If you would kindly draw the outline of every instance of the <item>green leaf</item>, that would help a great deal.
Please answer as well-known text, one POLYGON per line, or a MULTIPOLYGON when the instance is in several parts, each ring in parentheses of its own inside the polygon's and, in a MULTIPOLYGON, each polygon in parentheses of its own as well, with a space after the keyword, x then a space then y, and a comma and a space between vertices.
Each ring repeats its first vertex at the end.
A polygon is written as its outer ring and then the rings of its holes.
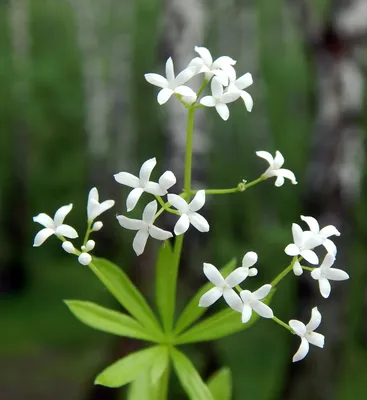
MULTIPOLYGON (((254 311, 250 320, 245 325, 241 321, 241 314, 231 309, 225 309, 200 322, 187 331, 177 337, 174 342, 175 344, 179 344, 215 340, 224 337, 248 328, 260 317, 254 311)), ((272 296, 275 291, 274 288, 263 302, 269 304, 272 296)))
MULTIPOLYGON (((207 310, 207 308, 197 306, 202 295, 213 287, 213 285, 211 282, 207 282, 206 284, 201 287, 197 293, 187 305, 181 314, 177 322, 174 333, 177 335, 183 331, 194 322, 204 314, 207 310)), ((226 276, 235 269, 236 265, 236 259, 231 259, 220 271, 223 276, 226 276)))
POLYGON ((182 386, 191 400, 214 400, 212 395, 208 388, 201 378, 199 374, 189 359, 181 352, 174 348, 171 348, 171 355, 176 373, 182 386))
POLYGON ((149 335, 143 327, 133 318, 125 314, 103 307, 91 302, 75 300, 65 300, 66 305, 68 306, 70 310, 75 316, 77 318, 85 324, 95 329, 121 336, 134 338, 151 341, 155 341, 154 336, 149 335))
POLYGON ((154 399, 155 391, 152 385, 149 371, 145 371, 139 375, 135 380, 130 383, 127 396, 127 400, 150 400, 154 399))
POLYGON ((175 302, 173 298, 174 294, 173 290, 174 286, 173 280, 177 279, 174 266, 174 255, 170 243, 166 242, 161 247, 158 254, 156 268, 156 302, 163 324, 165 331, 169 331, 172 327, 174 314, 174 306, 175 302))
POLYGON ((215 400, 231 400, 232 396, 232 382, 230 369, 226 367, 223 367, 212 375, 207 382, 207 385, 214 399, 215 400))
POLYGON ((155 358, 151 368, 151 381, 153 385, 156 385, 157 383, 161 378, 169 366, 169 354, 168 347, 166 346, 160 346, 160 350, 158 355, 155 358))
POLYGON ((98 375, 94 383, 97 384, 109 387, 120 387, 136 379, 141 373, 150 368, 155 358, 160 353, 160 346, 154 346, 128 355, 109 366, 98 375))
POLYGON ((141 293, 134 285, 128 277, 119 267, 107 260, 94 258, 92 263, 88 265, 96 275, 111 293, 126 310, 138 320, 149 332, 153 334, 157 341, 161 340, 164 338, 158 322, 152 310, 141 293))

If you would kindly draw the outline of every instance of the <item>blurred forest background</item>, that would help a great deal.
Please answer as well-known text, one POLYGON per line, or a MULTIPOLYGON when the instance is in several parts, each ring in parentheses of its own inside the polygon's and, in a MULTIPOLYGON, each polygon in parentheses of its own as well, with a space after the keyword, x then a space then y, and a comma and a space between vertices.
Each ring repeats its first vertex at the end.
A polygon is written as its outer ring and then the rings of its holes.
MULTIPOLYGON (((335 241, 339 248, 337 264, 351 275, 350 282, 334 285, 330 300, 321 299, 316 282, 290 275, 281 285, 272 303, 277 315, 287 321, 292 317, 307 321, 312 307, 318 305, 324 317, 320 330, 327 337, 324 351, 312 348, 308 358, 295 366, 290 360, 299 344, 287 331, 268 321, 259 321, 253 328, 214 343, 187 348, 205 378, 223 363, 232 369, 235 399, 338 400, 367 399, 367 279, 366 258, 367 194, 364 140, 367 124, 364 95, 367 66, 367 0, 0 0, 0 365, 0 398, 6 400, 36 399, 101 400, 126 398, 124 392, 93 387, 93 378, 105 366, 135 348, 138 344, 89 329, 74 319, 61 299, 79 298, 117 307, 93 275, 63 251, 55 238, 39 249, 32 249, 33 236, 40 229, 31 219, 41 211, 52 215, 59 206, 73 202, 74 208, 67 221, 83 233, 87 192, 96 184, 103 199, 119 199, 115 212, 121 213, 126 194, 111 176, 124 169, 136 174, 142 162, 155 155, 160 164, 182 175, 184 143, 184 113, 173 100, 161 108, 156 101, 157 90, 145 82, 144 72, 163 72, 164 61, 171 55, 179 71, 194 57, 194 45, 208 46, 214 56, 227 55, 237 59, 237 74, 251 72, 255 83, 248 89, 254 99, 253 113, 247 113, 241 101, 232 104, 230 121, 224 123, 212 109, 198 114, 194 158, 195 187, 233 187, 243 179, 252 180, 265 170, 264 162, 255 156, 255 150, 282 151, 288 168, 295 172, 299 184, 275 188, 270 180, 242 194, 209 198, 207 215, 212 230, 198 242, 194 232, 187 241, 179 288, 182 300, 191 296, 204 280, 201 262, 209 261, 218 266, 253 249, 260 254, 259 276, 265 284, 281 271, 289 261, 282 249, 291 241, 291 222, 299 222, 300 214, 316 216, 322 225, 334 223, 343 235, 335 241)), ((131 249, 131 235, 118 228, 112 211, 103 221, 116 228, 97 233, 97 254, 111 257, 131 272, 137 285, 147 294, 155 249, 154 245, 137 260, 131 249)), ((178 390, 172 398, 184 398, 178 390)))

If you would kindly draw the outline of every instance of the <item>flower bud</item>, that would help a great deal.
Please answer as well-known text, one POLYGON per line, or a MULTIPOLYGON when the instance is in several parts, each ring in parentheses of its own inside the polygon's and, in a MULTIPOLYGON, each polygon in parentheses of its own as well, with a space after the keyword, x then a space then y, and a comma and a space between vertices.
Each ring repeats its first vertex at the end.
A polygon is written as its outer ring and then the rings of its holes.
POLYGON ((76 253, 76 250, 72 243, 70 241, 66 241, 62 243, 62 247, 67 253, 74 254, 76 253))
POLYGON ((90 254, 83 252, 83 254, 82 252, 78 258, 79 263, 83 265, 88 265, 92 260, 92 258, 90 254))
POLYGON ((85 250, 88 252, 94 249, 95 245, 95 241, 93 240, 88 240, 85 247, 85 250))
POLYGON ((99 231, 101 228, 102 230, 103 224, 101 221, 96 221, 93 225, 92 227, 92 231, 99 231))

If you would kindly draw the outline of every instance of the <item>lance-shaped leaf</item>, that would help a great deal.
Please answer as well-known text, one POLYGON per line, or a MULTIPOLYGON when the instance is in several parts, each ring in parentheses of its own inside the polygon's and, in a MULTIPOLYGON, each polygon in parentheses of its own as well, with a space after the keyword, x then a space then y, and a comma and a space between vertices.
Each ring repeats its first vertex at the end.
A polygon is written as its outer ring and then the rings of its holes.
POLYGON ((194 366, 191 362, 183 353, 179 351, 172 347, 171 355, 176 373, 182 386, 191 400, 214 400, 212 395, 208 388, 201 378, 194 366))
POLYGON ((152 384, 150 375, 149 371, 145 371, 141 374, 134 380, 130 383, 127 396, 127 400, 153 400, 155 395, 155 391, 152 384))
POLYGON ((66 300, 65 303, 76 317, 85 324, 95 329, 121 336, 122 336, 151 341, 155 341, 154 336, 150 335, 135 319, 125 314, 103 307, 91 302, 75 300, 66 300))
POLYGON ((156 385, 158 382, 162 377, 165 372, 169 367, 169 354, 168 347, 166 346, 160 346, 160 350, 156 357, 155 358, 151 368, 151 381, 153 385, 156 385))
POLYGON ((232 396, 232 382, 230 368, 224 367, 216 372, 207 380, 207 385, 214 399, 215 400, 231 400, 232 396))
POLYGON ((163 334, 159 326, 159 324, 153 312, 143 296, 123 271, 119 267, 107 260, 94 258, 92 263, 88 265, 96 275, 121 305, 132 315, 158 340, 162 340, 163 334))
POLYGON ((146 370, 150 368, 156 356, 159 354, 160 346, 154 346, 131 354, 119 360, 108 367, 98 375, 94 382, 97 384, 109 387, 120 387, 134 380, 146 370))
MULTIPOLYGON (((183 331, 194 322, 204 314, 208 309, 203 307, 198 306, 200 299, 204 293, 211 289, 213 285, 211 282, 207 282, 206 284, 201 287, 197 293, 187 305, 179 317, 175 329, 175 335, 177 335, 183 331)), ((235 269, 236 265, 236 259, 233 259, 227 263, 220 271, 223 276, 226 276, 235 269)))

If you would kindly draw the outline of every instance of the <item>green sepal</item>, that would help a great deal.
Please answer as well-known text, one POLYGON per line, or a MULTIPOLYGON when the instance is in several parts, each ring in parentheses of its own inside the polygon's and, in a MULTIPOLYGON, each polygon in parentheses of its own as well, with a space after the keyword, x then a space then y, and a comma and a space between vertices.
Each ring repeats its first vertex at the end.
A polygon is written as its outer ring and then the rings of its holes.
POLYGON ((231 400, 232 396, 232 379, 230 370, 228 367, 224 367, 214 373, 207 381, 207 385, 214 399, 215 400, 231 400))

